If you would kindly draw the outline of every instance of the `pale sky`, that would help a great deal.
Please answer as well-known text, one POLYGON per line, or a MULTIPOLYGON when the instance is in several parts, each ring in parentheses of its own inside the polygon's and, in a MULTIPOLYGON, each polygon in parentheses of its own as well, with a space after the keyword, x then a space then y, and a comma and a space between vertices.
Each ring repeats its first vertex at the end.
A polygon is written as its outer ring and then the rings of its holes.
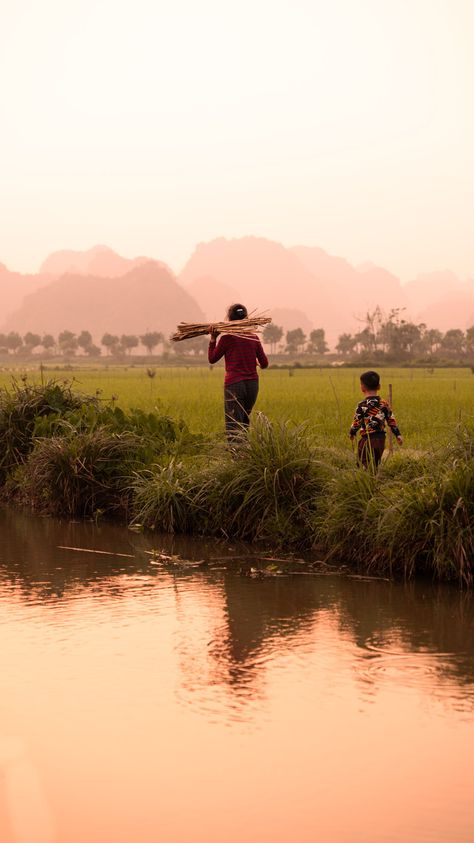
POLYGON ((448 267, 462 277, 474 276, 473 198, 474 194, 474 0, 247 0, 14 0, 0 0, 0 260, 11 269, 34 272, 49 253, 58 249, 86 249, 100 242, 128 257, 145 254, 165 261, 178 273, 199 241, 252 234, 292 245, 316 245, 356 263, 371 259, 408 280, 420 272, 448 267))

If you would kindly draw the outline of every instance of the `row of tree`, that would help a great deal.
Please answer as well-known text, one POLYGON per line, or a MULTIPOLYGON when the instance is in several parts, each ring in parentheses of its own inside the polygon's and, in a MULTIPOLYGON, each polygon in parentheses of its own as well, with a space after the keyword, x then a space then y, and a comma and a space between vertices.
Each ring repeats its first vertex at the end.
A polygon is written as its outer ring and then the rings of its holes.
MULTIPOLYGON (((392 309, 387 316, 378 307, 372 312, 368 312, 361 321, 361 329, 353 334, 345 333, 339 335, 335 350, 338 355, 348 361, 364 358, 384 359, 398 361, 439 357, 457 359, 474 358, 474 325, 464 332, 460 329, 450 329, 444 333, 437 329, 429 329, 426 324, 413 322, 402 318, 400 309, 392 309)), ((282 343, 283 337, 283 329, 271 323, 264 330, 263 337, 265 342, 269 344, 272 352, 276 350, 282 353, 302 353, 324 355, 329 351, 326 341, 324 328, 314 329, 307 338, 300 327, 286 333, 286 343, 282 343)))
MULTIPOLYGON (((361 322, 361 330, 352 334, 344 333, 339 336, 335 351, 340 358, 349 362, 367 358, 398 361, 440 357, 454 359, 474 359, 474 325, 464 332, 460 329, 450 329, 444 333, 436 329, 430 329, 423 323, 416 324, 402 318, 400 310, 392 310, 386 317, 379 307, 372 312, 368 312, 361 322)), ((9 353, 29 355, 40 349, 49 354, 57 353, 66 356, 73 356, 79 351, 91 357, 99 356, 104 348, 106 354, 112 357, 121 357, 129 355, 141 344, 151 356, 159 347, 164 352, 172 351, 181 355, 206 355, 209 337, 203 336, 180 343, 169 343, 161 332, 150 331, 140 335, 128 334, 116 335, 105 332, 100 341, 100 346, 94 343, 91 333, 85 330, 77 334, 65 329, 56 338, 50 334, 42 335, 28 332, 23 336, 16 332, 0 335, 0 353, 9 353)), ((329 353, 324 328, 313 329, 307 336, 300 327, 285 332, 281 326, 271 323, 264 327, 263 340, 272 353, 303 354, 323 356, 329 353)))
MULTIPOLYGON (((177 354, 206 354, 209 338, 205 336, 194 338, 178 344, 168 343, 162 332, 148 332, 142 335, 125 334, 117 335, 106 333, 102 336, 99 346, 94 343, 91 333, 85 330, 78 335, 68 330, 63 330, 56 339, 50 334, 41 335, 29 331, 22 337, 17 331, 6 334, 0 334, 0 353, 31 354, 40 348, 49 353, 55 352, 69 357, 79 351, 92 357, 100 355, 103 347, 109 356, 120 356, 130 354, 141 344, 150 355, 160 346, 165 350, 173 349, 177 354)), ((324 354, 328 352, 324 329, 316 329, 310 333, 308 340, 300 327, 286 332, 286 344, 281 345, 281 341, 284 337, 284 329, 272 323, 264 327, 263 341, 270 346, 271 353, 279 352, 298 353, 302 352, 324 354)))
MULTIPOLYGON (((57 353, 67 356, 74 356, 78 350, 91 357, 99 356, 102 352, 102 348, 94 343, 91 333, 85 330, 78 334, 65 329, 56 338, 50 334, 41 335, 28 331, 23 337, 18 333, 13 331, 7 334, 0 334, 0 353, 31 354, 41 347, 48 354, 57 353)), ((140 336, 123 334, 119 336, 108 333, 104 334, 100 342, 108 354, 115 356, 129 354, 141 344, 145 347, 148 353, 152 354, 157 347, 165 342, 163 334, 159 332, 148 332, 140 336)))
POLYGON ((310 333, 308 339, 301 328, 297 328, 287 331, 285 337, 286 342, 282 343, 284 332, 283 328, 273 323, 271 323, 264 327, 263 337, 264 342, 270 346, 270 353, 277 351, 283 353, 303 353, 323 355, 329 351, 325 336, 325 330, 321 328, 315 329, 310 333))
POLYGON ((465 332, 460 329, 450 329, 443 333, 437 329, 429 329, 425 323, 416 323, 402 318, 400 309, 391 310, 386 317, 378 307, 372 312, 367 312, 362 329, 353 335, 346 333, 339 336, 336 351, 344 358, 368 357, 398 361, 440 357, 452 359, 474 358, 474 326, 469 327, 465 332))

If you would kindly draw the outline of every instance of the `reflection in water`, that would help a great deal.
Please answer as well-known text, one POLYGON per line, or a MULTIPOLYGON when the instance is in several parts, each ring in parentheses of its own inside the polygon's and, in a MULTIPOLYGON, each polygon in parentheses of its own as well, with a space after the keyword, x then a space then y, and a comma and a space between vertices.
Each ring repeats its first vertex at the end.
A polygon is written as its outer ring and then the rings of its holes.
MULTIPOLYGON (((0 736, 0 780, 3 779, 3 788, 8 822, 13 839, 18 843, 49 843, 54 839, 53 824, 49 807, 46 801, 38 773, 29 756, 25 743, 21 738, 8 736, 0 736)), ((4 842, 6 837, 1 837, 4 842)))
POLYGON ((224 569, 153 566, 147 553, 153 546, 193 561, 241 553, 239 548, 166 536, 138 535, 117 527, 33 519, 4 511, 0 513, 0 668, 5 687, 0 706, 2 734, 25 736, 24 741, 0 740, 0 841, 77 843, 93 838, 105 843, 206 841, 314 841, 463 841, 470 840, 473 820, 469 780, 473 743, 471 723, 474 706, 474 616, 470 599, 456 590, 419 583, 405 585, 332 576, 293 575, 261 580, 238 576, 238 562, 224 569), (69 551, 65 547, 87 548, 125 554, 115 557, 69 551), (20 793, 26 810, 18 811, 20 793))

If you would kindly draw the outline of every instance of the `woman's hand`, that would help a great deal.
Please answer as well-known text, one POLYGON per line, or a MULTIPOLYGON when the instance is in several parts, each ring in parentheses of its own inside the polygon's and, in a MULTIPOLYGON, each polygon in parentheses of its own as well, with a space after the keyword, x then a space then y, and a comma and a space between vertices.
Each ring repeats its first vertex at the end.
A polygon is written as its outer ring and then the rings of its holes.
POLYGON ((209 332, 211 339, 211 341, 216 341, 216 340, 219 335, 219 331, 218 331, 212 326, 211 325, 209 332))

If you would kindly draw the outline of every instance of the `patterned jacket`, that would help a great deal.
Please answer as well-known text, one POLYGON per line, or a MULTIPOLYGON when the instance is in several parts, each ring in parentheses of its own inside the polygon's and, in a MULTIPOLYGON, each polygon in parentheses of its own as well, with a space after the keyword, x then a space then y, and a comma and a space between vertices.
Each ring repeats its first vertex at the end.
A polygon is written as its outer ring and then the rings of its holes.
POLYGON ((360 429, 361 436, 365 436, 374 434, 385 435, 385 425, 387 423, 396 437, 402 436, 388 402, 377 395, 373 395, 365 398, 357 405, 349 436, 354 437, 360 429))

